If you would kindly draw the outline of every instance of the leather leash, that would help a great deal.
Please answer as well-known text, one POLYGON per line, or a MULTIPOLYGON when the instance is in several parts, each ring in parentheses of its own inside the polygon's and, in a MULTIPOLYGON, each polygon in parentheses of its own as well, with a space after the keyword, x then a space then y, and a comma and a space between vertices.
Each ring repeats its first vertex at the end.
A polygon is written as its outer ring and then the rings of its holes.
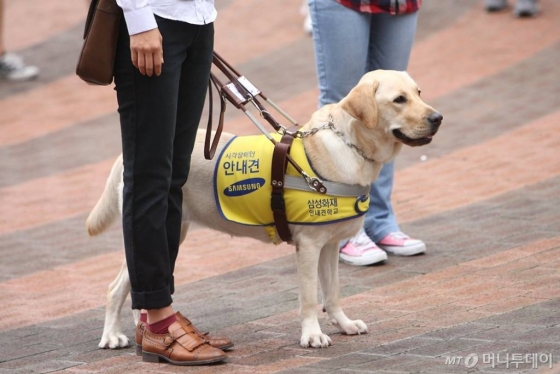
POLYGON ((226 102, 224 96, 220 94, 220 115, 215 135, 213 141, 211 140, 213 108, 213 102, 212 85, 215 86, 217 91, 220 91, 218 82, 216 80, 215 76, 211 73, 208 87, 209 103, 209 111, 206 135, 205 136, 204 153, 205 159, 210 160, 214 157, 219 141, 223 128, 224 116, 225 118, 226 102))

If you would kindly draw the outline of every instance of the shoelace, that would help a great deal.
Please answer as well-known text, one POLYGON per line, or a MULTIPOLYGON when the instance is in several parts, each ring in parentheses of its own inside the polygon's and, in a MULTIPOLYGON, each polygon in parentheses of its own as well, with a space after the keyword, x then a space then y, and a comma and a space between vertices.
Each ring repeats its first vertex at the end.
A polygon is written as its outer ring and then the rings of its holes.
POLYGON ((364 231, 360 231, 360 233, 354 237, 349 240, 354 244, 360 245, 369 244, 367 243, 372 241, 371 240, 364 231))
POLYGON ((404 240, 410 239, 410 237, 402 232, 393 232, 395 233, 391 233, 390 236, 396 239, 406 239, 404 240))

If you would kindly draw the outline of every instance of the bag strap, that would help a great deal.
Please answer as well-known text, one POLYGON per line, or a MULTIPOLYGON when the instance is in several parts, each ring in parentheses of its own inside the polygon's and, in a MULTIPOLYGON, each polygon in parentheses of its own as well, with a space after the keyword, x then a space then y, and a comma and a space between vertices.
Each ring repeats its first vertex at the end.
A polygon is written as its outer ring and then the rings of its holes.
POLYGON ((83 36, 83 39, 86 39, 87 36, 91 27, 92 22, 94 17, 94 14, 98 4, 99 0, 91 0, 88 11, 85 24, 83 36))
POLYGON ((97 10, 112 14, 122 14, 122 10, 117 4, 116 0, 91 0, 88 11, 84 28, 83 39, 85 40, 88 35, 92 25, 95 14, 97 10))

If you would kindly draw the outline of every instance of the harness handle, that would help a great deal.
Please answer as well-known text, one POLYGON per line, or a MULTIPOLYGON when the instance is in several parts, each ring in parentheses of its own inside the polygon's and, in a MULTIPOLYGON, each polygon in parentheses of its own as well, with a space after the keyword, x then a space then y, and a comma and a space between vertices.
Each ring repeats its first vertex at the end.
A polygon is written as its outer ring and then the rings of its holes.
MULTIPOLYGON (((255 87, 247 80, 232 66, 216 52, 214 50, 213 59, 213 64, 229 79, 231 83, 225 84, 219 80, 215 74, 210 73, 209 92, 209 97, 210 101, 209 106, 210 111, 205 142, 204 153, 206 159, 212 159, 215 153, 223 127, 226 107, 226 98, 230 102, 237 108, 242 110, 260 130, 273 144, 276 147, 278 143, 274 140, 250 112, 246 109, 245 104, 249 102, 253 104, 260 114, 275 130, 283 135, 288 135, 294 137, 300 136, 298 130, 301 126, 291 117, 263 94, 260 90, 255 87), (220 117, 214 140, 210 147, 212 126, 212 83, 220 94, 221 106, 220 113, 220 117), (259 100, 257 96, 261 96, 265 100, 292 124, 292 128, 288 129, 280 124, 270 113, 259 100)), ((310 177, 293 159, 288 153, 286 159, 306 181, 310 188, 320 193, 324 194, 328 191, 320 179, 310 177)))

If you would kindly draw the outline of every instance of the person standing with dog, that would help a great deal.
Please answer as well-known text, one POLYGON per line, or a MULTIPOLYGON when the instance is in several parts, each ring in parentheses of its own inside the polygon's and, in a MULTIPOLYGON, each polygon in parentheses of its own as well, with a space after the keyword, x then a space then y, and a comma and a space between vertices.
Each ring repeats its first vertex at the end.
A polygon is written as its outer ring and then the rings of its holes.
MULTIPOLYGON (((416 31, 417 16, 422 0, 309 0, 309 6, 312 22, 312 33, 320 93, 319 102, 320 106, 340 101, 349 93, 352 88, 366 72, 379 69, 406 71, 416 31)), ((391 197, 394 174, 394 161, 384 165, 376 182, 372 184, 370 194, 370 206, 365 218, 363 229, 346 243, 341 243, 340 260, 353 265, 369 265, 387 260, 387 252, 397 255, 408 256, 425 252, 426 246, 422 241, 411 238, 400 231, 391 202, 391 197)))
POLYGON ((215 346, 233 345, 227 340, 213 339, 203 335, 181 314, 175 312, 171 304, 174 287, 173 273, 180 243, 182 215, 182 188, 189 174, 190 161, 197 130, 203 109, 213 56, 214 24, 217 14, 213 0, 116 0, 124 13, 125 22, 121 22, 114 71, 114 79, 120 117, 124 169, 123 212, 123 230, 126 256, 131 285, 132 309, 143 309, 137 329, 137 345, 141 341, 143 361, 155 362, 164 361, 177 365, 198 365, 223 361, 226 357, 224 352, 215 346))

